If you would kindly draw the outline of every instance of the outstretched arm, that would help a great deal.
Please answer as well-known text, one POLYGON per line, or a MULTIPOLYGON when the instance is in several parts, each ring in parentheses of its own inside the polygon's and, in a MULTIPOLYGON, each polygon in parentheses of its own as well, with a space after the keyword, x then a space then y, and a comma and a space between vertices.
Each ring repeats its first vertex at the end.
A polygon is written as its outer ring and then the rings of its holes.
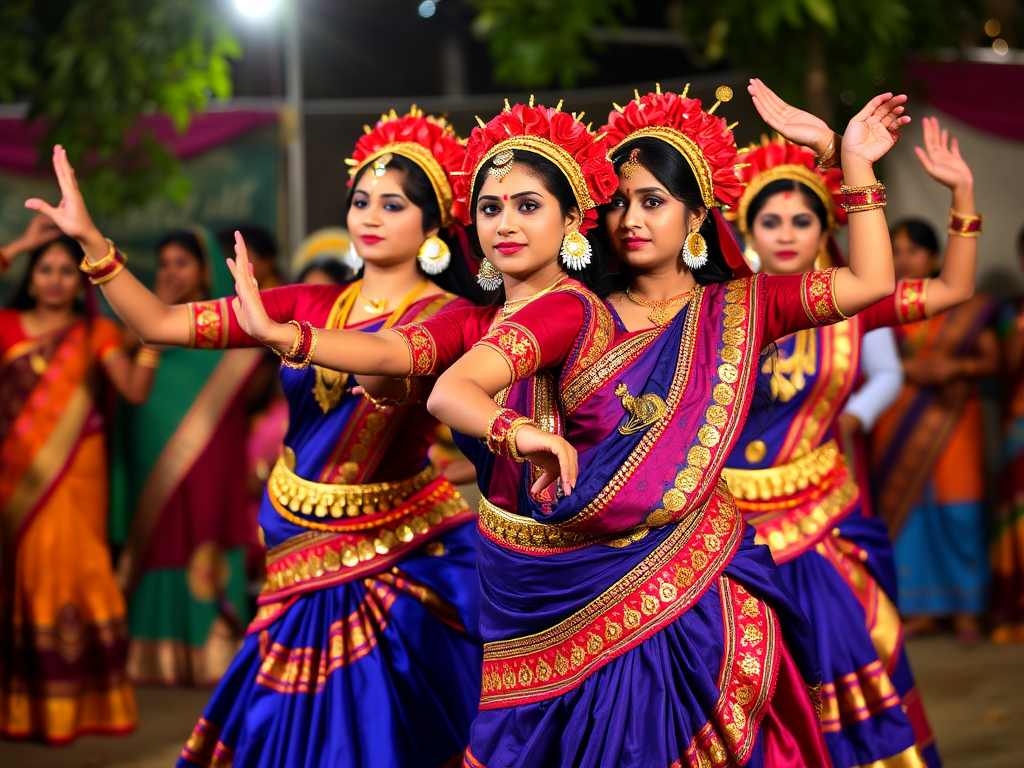
MULTIPOLYGON (((317 329, 311 362, 329 368, 350 373, 398 377, 406 377, 414 372, 409 348, 400 336, 389 331, 371 334, 359 331, 317 329)), ((267 314, 242 236, 235 232, 235 258, 226 260, 235 282, 236 298, 232 300, 232 308, 241 327, 247 334, 281 354, 287 354, 296 342, 298 330, 293 323, 277 323, 267 314)))
MULTIPOLYGON (((976 216, 972 171, 960 155, 957 139, 950 139, 947 129, 942 129, 937 119, 933 117, 923 119, 924 147, 915 147, 915 151, 924 169, 935 179, 952 191, 951 209, 962 217, 976 216)), ((976 234, 967 236, 950 232, 940 274, 929 281, 925 298, 925 309, 928 316, 934 316, 968 300, 974 295, 978 247, 976 234)))
MULTIPOLYGON (((187 346, 191 338, 191 322, 187 305, 167 306, 125 268, 113 279, 100 285, 105 298, 121 319, 147 344, 187 346)), ((106 257, 110 246, 91 219, 65 150, 58 145, 54 147, 53 164, 62 195, 60 203, 54 207, 39 199, 29 199, 24 205, 49 217, 63 232, 79 241, 85 252, 87 261, 93 265, 106 257)))

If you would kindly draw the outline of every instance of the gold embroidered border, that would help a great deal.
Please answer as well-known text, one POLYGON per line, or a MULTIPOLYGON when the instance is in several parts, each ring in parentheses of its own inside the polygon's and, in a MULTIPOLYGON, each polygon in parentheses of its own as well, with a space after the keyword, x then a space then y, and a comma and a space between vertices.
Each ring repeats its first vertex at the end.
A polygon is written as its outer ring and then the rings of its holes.
POLYGON ((504 321, 493 328, 472 346, 488 346, 501 355, 509 367, 513 381, 519 381, 527 378, 538 370, 541 357, 540 347, 533 333, 519 323, 504 321))
POLYGON ((834 283, 838 268, 828 268, 830 269, 809 272, 804 274, 801 280, 801 299, 807 318, 816 326, 832 324, 846 318, 838 308, 835 300, 834 283))
POLYGON ((660 327, 639 333, 610 348, 593 366, 585 367, 563 387, 561 402, 566 415, 570 415, 589 397, 604 386, 621 370, 634 361, 661 332, 660 327))
POLYGON ((584 679, 612 659, 646 639, 682 614, 703 595, 731 558, 742 537, 743 524, 727 491, 716 494, 695 530, 681 524, 638 565, 588 605, 551 628, 528 636, 485 644, 481 709, 498 708, 551 698, 578 686, 584 679))
POLYGON ((432 336, 421 323, 412 323, 401 327, 387 329, 391 332, 395 333, 405 342, 410 354, 410 376, 426 376, 434 373, 437 362, 437 351, 436 344, 432 336))
POLYGON ((704 286, 696 286, 693 291, 684 325, 673 382, 670 386, 666 403, 668 407, 667 415, 653 425, 644 435, 626 460, 592 502, 565 524, 578 525, 599 514, 616 496, 647 457, 671 420, 688 387, 700 316, 703 309, 705 293, 704 286))
POLYGON ((900 697, 880 661, 875 661, 860 669, 822 686, 822 705, 821 726, 824 733, 835 733, 841 731, 844 724, 849 724, 866 721, 883 710, 900 706, 900 697))
POLYGON ((749 758, 757 738, 759 725, 770 702, 778 669, 778 648, 780 631, 777 618, 768 606, 749 593, 743 586, 722 575, 718 578, 723 616, 725 646, 719 682, 720 697, 708 722, 694 737, 686 752, 686 760, 692 768, 719 768, 726 765, 743 765, 749 758))
POLYGON ((903 280, 899 281, 894 299, 896 307, 896 316, 901 324, 905 324, 920 321, 928 318, 927 307, 927 292, 929 279, 918 279, 916 280, 903 280))
POLYGON ((829 441, 798 459, 787 464, 761 469, 740 469, 726 468, 723 473, 735 498, 739 501, 768 501, 792 495, 817 484, 838 466, 841 454, 835 440, 829 441))

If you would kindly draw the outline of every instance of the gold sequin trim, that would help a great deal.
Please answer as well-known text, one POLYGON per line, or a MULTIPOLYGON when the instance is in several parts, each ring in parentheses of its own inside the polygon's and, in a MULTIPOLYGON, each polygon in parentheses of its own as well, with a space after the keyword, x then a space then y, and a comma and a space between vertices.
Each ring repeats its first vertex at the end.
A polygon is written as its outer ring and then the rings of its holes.
POLYGON ((737 500, 770 500, 778 497, 787 496, 817 484, 837 466, 840 455, 839 447, 833 439, 795 461, 781 466, 750 470, 726 468, 724 474, 730 489, 737 500))

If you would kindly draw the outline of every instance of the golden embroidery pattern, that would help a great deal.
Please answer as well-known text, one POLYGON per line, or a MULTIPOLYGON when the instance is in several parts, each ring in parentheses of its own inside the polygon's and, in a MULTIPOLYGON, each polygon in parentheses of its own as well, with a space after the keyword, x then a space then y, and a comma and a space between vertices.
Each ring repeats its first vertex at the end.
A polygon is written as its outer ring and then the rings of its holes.
POLYGON ((538 369, 540 362, 540 347, 533 333, 520 324, 506 321, 497 325, 472 346, 487 346, 496 350, 505 360, 509 367, 514 380, 519 381, 529 377, 538 369))
POLYGON ((814 329, 804 329, 794 335, 794 347, 792 353, 786 355, 780 347, 778 357, 766 359, 761 369, 763 373, 771 375, 770 390, 773 398, 782 402, 789 402, 799 392, 803 390, 806 384, 806 377, 815 374, 817 365, 817 337, 814 329))
POLYGON ((646 393, 636 397, 630 394, 626 384, 620 382, 615 389, 615 394, 621 398, 622 406, 630 417, 625 425, 619 427, 618 431, 623 435, 630 435, 646 430, 665 415, 668 410, 667 404, 661 397, 653 393, 646 393))

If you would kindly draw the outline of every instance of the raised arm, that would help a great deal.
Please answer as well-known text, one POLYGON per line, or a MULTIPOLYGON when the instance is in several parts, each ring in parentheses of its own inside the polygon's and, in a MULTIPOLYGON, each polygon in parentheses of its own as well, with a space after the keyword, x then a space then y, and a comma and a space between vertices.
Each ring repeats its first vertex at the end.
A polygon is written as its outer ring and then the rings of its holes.
POLYGON ((849 205, 849 267, 838 270, 835 277, 834 296, 836 306, 843 315, 851 316, 892 294, 895 287, 895 277, 891 244, 883 208, 870 202, 880 192, 873 168, 874 163, 893 147, 899 135, 888 128, 893 124, 910 119, 896 115, 895 98, 889 92, 874 98, 849 122, 842 149, 845 190, 869 190, 865 205, 849 205), (885 112, 884 104, 895 105, 885 112))
POLYGON ((36 213, 31 220, 23 233, 14 240, 0 248, 0 273, 4 272, 10 265, 15 257, 23 253, 32 251, 56 238, 60 235, 60 231, 49 217, 41 213, 36 213))
MULTIPOLYGON (((189 346, 192 330, 189 310, 186 305, 168 306, 129 272, 127 267, 115 278, 100 285, 105 298, 123 322, 133 330, 144 343, 175 346, 189 346)), ((64 149, 58 145, 54 147, 53 164, 62 195, 60 203, 54 207, 39 199, 28 199, 24 205, 49 217, 63 232, 79 241, 85 252, 88 263, 96 264, 107 256, 110 246, 93 222, 87 208, 64 149)))
MULTIPOLYGON (((950 138, 947 130, 941 128, 938 120, 933 117, 923 119, 924 147, 915 147, 915 151, 923 167, 932 177, 951 190, 951 214, 955 213, 960 221, 969 220, 977 216, 971 170, 960 154, 957 140, 950 138)), ((928 316, 935 316, 970 299, 974 295, 977 263, 977 232, 961 233, 951 226, 940 274, 929 281, 925 298, 925 310, 928 316)))
POLYGON ((236 298, 232 300, 232 308, 242 329, 249 335, 282 355, 297 351, 303 342, 308 349, 308 363, 315 363, 323 367, 350 373, 398 377, 407 377, 415 373, 410 349, 401 337, 389 331, 372 334, 358 331, 312 329, 312 338, 307 337, 309 330, 294 322, 277 323, 268 315, 241 235, 235 232, 235 258, 226 260, 235 282, 236 298))

